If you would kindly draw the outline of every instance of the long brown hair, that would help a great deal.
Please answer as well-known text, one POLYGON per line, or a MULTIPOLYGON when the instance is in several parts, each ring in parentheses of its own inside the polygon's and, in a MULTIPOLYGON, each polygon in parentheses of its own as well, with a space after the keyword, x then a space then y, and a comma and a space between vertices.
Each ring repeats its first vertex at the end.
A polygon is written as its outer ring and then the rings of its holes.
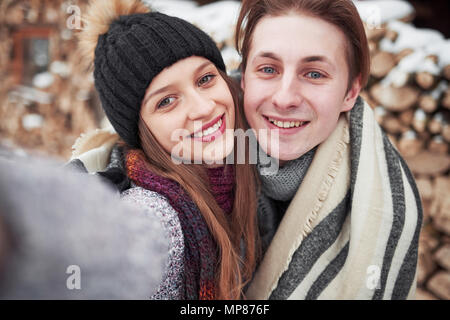
MULTIPOLYGON (((250 279, 255 268, 257 258, 259 254, 259 236, 257 230, 256 212, 257 208, 256 199, 257 177, 254 166, 249 164, 249 155, 246 151, 246 164, 233 164, 235 169, 235 189, 233 209, 229 220, 211 194, 205 166, 196 164, 175 164, 169 155, 157 141, 141 117, 138 126, 142 149, 140 154, 146 161, 147 168, 155 173, 179 183, 190 196, 201 212, 218 247, 219 253, 219 263, 216 274, 217 299, 239 299, 243 297, 242 289, 250 279), (245 258, 241 260, 241 243, 245 245, 245 258)), ((223 72, 219 70, 220 75, 224 78, 232 94, 235 106, 235 128, 246 130, 248 126, 241 108, 238 107, 241 102, 240 87, 223 72)), ((249 150, 249 145, 246 140, 246 150, 249 150)), ((234 150, 235 154, 234 159, 237 159, 235 146, 234 150)))
POLYGON ((347 64, 349 68, 348 91, 357 77, 361 76, 361 86, 364 87, 369 77, 370 59, 368 44, 363 24, 358 12, 351 0, 243 0, 235 31, 235 43, 237 50, 242 54, 242 71, 245 71, 253 33, 258 22, 262 18, 267 15, 276 16, 287 14, 292 11, 297 13, 310 15, 323 20, 334 25, 342 31, 346 37, 347 41, 346 56, 347 64))

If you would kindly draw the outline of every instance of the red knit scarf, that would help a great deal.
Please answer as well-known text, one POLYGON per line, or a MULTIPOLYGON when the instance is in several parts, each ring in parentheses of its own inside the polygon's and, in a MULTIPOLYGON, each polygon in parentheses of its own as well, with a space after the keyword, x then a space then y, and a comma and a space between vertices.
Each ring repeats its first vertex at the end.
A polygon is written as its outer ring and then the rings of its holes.
MULTIPOLYGON (((175 181, 156 175, 145 167, 145 160, 141 158, 140 152, 132 150, 127 153, 126 164, 127 175, 139 186, 163 195, 177 212, 183 232, 185 247, 184 251, 185 281, 184 288, 180 288, 183 298, 191 300, 210 300, 216 298, 215 278, 216 268, 218 264, 218 250, 205 221, 200 211, 184 189, 175 181)), ((221 167, 207 170, 212 194, 221 208, 227 213, 231 213, 234 199, 234 170, 225 170, 221 167)))

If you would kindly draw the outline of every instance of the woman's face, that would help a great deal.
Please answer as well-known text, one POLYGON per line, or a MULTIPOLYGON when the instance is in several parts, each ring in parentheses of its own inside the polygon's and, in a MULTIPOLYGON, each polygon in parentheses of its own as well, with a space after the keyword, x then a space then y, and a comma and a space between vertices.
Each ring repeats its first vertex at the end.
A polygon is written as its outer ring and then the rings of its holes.
POLYGON ((350 110, 354 104, 360 89, 357 82, 347 94, 348 75, 349 71, 346 60, 346 39, 344 34, 334 25, 314 17, 293 13, 280 16, 266 16, 259 21, 254 30, 247 61, 247 65, 242 78, 241 85, 244 90, 244 108, 247 119, 251 127, 256 130, 258 140, 266 153, 283 161, 295 159, 301 156, 325 140, 335 128, 341 112, 350 110), (279 144, 266 138, 265 132, 272 133, 277 130, 279 137, 279 144))
POLYGON ((153 79, 146 92, 141 109, 142 118, 156 139, 165 150, 172 155, 172 159, 183 160, 187 162, 193 162, 220 163, 233 149, 235 110, 234 102, 228 86, 213 63, 202 57, 193 56, 179 61, 162 71, 153 79))

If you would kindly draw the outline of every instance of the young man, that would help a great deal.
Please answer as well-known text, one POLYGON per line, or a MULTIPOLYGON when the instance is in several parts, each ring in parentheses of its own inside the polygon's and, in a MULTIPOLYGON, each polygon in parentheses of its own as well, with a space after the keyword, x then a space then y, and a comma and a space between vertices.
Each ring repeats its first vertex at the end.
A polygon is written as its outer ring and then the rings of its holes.
POLYGON ((264 151, 279 160, 280 168, 276 175, 261 175, 262 185, 258 213, 264 255, 247 292, 247 298, 252 299, 405 299, 414 297, 418 242, 422 219, 421 203, 413 177, 404 161, 377 124, 370 108, 359 96, 360 89, 365 85, 369 72, 369 52, 362 22, 351 0, 244 0, 237 25, 236 43, 243 57, 241 85, 244 91, 244 108, 247 119, 264 151), (279 139, 275 145, 264 133, 277 131, 279 139))

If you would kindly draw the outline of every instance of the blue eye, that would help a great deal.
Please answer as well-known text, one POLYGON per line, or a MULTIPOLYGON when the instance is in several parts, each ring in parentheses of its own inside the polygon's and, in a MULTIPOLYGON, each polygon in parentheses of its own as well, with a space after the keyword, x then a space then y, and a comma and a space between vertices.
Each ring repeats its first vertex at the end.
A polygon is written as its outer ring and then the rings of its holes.
POLYGON ((216 75, 210 74, 208 74, 204 76, 198 81, 198 85, 201 86, 210 82, 216 75))
POLYGON ((158 103, 157 107, 159 108, 167 106, 171 104, 175 99, 174 97, 167 97, 165 98, 158 103))
POLYGON ((323 77, 324 76, 320 73, 315 71, 313 71, 306 74, 309 75, 310 78, 315 79, 319 79, 323 77))
POLYGON ((275 73, 275 69, 271 67, 264 67, 260 70, 265 73, 271 74, 275 73))

